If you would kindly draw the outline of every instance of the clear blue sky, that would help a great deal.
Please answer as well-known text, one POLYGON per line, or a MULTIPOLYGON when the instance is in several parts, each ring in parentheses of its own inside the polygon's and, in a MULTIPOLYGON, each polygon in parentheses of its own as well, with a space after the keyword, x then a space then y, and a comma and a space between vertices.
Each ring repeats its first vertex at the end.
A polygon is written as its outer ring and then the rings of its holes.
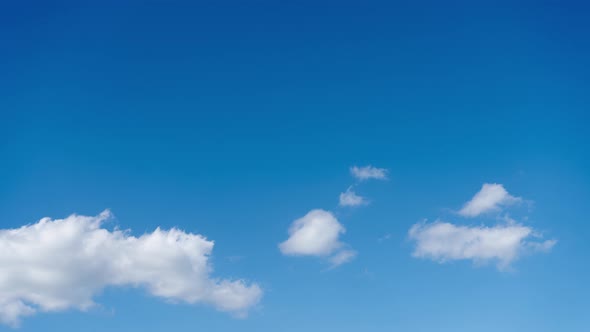
MULTIPOLYGON (((109 208, 114 216, 103 227, 129 229, 132 237, 174 227, 216 241, 209 260, 213 278, 244 279, 259 286, 264 295, 243 319, 206 305, 179 303, 155 296, 143 287, 105 287, 91 297, 98 304, 85 312, 72 308, 23 317, 19 331, 343 331, 535 331, 588 331, 590 324, 590 221, 590 132, 590 8, 581 2, 509 1, 420 2, 272 1, 77 1, 63 2, 7 1, 0 5, 0 229, 5 230, 33 224, 43 217, 62 219, 73 213, 92 217, 109 208), (419 241, 408 235, 412 226, 425 220, 483 230, 513 223, 535 230, 529 239, 557 240, 551 249, 526 253, 511 261, 508 268, 468 258, 438 260, 416 254, 419 241), (315 208, 330 211, 346 231, 339 239, 357 255, 345 264, 332 267, 326 257, 285 255, 278 246, 289 237, 289 225, 315 208), (472 219, 458 212, 486 184, 501 184, 517 203, 503 205, 472 219), (355 181, 349 169, 354 165, 387 168, 387 180, 355 181), (337 199, 352 184, 355 192, 370 203, 342 208, 337 199)), ((0 303, 11 291, 0 265, 0 303)))

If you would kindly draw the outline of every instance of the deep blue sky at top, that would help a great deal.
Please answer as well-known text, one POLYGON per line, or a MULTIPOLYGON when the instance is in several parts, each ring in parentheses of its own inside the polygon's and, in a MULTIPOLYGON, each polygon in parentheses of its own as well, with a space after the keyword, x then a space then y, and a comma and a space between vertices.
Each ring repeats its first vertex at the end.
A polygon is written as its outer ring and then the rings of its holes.
POLYGON ((590 8, 582 2, 454 1, 413 2, 281 1, 76 1, 65 2, 7 1, 0 5, 0 227, 9 228, 31 223, 45 216, 63 217, 74 212, 93 216, 110 207, 119 226, 140 234, 161 225, 201 233, 216 241, 213 262, 218 275, 242 277, 262 283, 265 293, 261 308, 245 320, 236 320, 207 308, 167 304, 134 290, 107 290, 98 300, 106 309, 88 313, 39 314, 23 322, 23 332, 49 327, 63 331, 200 330, 217 331, 462 331, 585 331, 590 292, 588 204, 590 198, 589 113, 590 97, 590 8), (469 262, 444 265, 412 259, 406 236, 409 226, 423 218, 456 221, 448 209, 456 209, 486 182, 500 182, 512 193, 536 202, 528 221, 560 241, 552 253, 519 260, 513 273, 500 273, 492 267, 473 268, 469 262), (327 273, 317 260, 282 257, 276 248, 291 222, 313 208, 334 209, 348 230, 345 240, 360 252, 354 262, 327 273), (337 195, 353 182, 347 167, 369 164, 390 169, 391 182, 365 185, 358 190, 371 198, 373 204, 359 211, 337 210, 337 195), (376 240, 391 233, 389 242, 376 240))

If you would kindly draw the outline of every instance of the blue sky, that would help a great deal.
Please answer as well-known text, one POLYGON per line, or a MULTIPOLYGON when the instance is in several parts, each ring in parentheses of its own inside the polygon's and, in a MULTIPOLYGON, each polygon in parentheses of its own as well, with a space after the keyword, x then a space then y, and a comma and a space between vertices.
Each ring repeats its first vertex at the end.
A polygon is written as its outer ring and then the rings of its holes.
POLYGON ((590 287, 588 204, 590 197, 589 114, 590 34, 589 8, 580 2, 448 2, 444 3, 279 1, 65 2, 18 1, 0 4, 0 308, 1 330, 96 331, 467 331, 588 331, 590 287))

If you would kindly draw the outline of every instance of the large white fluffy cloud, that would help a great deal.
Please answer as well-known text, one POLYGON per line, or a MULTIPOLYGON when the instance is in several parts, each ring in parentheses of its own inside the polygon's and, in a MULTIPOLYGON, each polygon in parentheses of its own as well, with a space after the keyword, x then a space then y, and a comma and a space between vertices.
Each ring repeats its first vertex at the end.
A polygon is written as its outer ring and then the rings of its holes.
POLYGON ((487 212, 499 210, 501 206, 505 206, 520 202, 522 198, 511 196, 501 184, 494 184, 484 183, 479 192, 475 194, 473 198, 464 205, 459 212, 459 214, 465 217, 474 217, 487 212))
POLYGON ((361 196, 356 194, 352 188, 353 187, 349 187, 347 190, 339 195, 339 205, 342 206, 354 207, 357 206, 366 205, 369 203, 368 202, 365 198, 361 196))
POLYGON ((282 253, 286 255, 301 256, 313 256, 326 257, 334 265, 339 265, 349 261, 357 255, 353 250, 347 249, 345 244, 340 241, 339 237, 346 232, 345 228, 341 225, 332 213, 321 209, 310 210, 305 216, 294 221, 288 230, 289 238, 285 241, 279 244, 279 248, 282 253))
POLYGON ((372 179, 383 180, 387 180, 387 173, 388 173, 387 169, 381 168, 377 168, 370 165, 362 167, 355 166, 351 167, 350 170, 351 174, 357 179, 361 181, 372 179))
POLYGON ((429 259, 440 262, 456 260, 471 260, 477 263, 484 263, 490 261, 495 261, 500 269, 504 268, 523 254, 533 252, 550 250, 557 241, 553 240, 540 241, 540 235, 528 227, 512 223, 490 227, 476 227, 460 226, 445 222, 436 222, 432 223, 420 223, 413 225, 409 231, 409 238, 414 241, 416 246, 413 255, 416 257, 429 259))
POLYGON ((109 230, 102 227, 105 220, 110 217, 110 212, 106 211, 97 216, 72 215, 64 219, 43 218, 39 222, 15 229, 0 230, 0 322, 14 326, 18 325, 21 318, 39 312, 51 312, 73 309, 86 310, 95 305, 92 297, 108 286, 130 286, 143 288, 153 295, 173 302, 206 303, 220 310, 242 316, 261 299, 262 291, 258 285, 239 280, 218 279, 211 277, 212 268, 208 262, 214 243, 201 235, 188 233, 174 228, 167 230, 158 229, 138 237, 130 235, 129 231, 109 230))

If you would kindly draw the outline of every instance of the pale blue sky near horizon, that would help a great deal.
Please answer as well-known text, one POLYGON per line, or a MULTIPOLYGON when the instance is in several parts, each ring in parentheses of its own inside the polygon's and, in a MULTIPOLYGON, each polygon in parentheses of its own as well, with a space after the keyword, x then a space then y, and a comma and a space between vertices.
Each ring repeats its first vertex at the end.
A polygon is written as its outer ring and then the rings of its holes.
MULTIPOLYGON (((589 111, 590 7, 580 2, 426 2, 247 2, 231 1, 113 2, 53 2, 22 1, 0 4, 0 230, 32 224, 44 217, 59 219, 75 214, 94 216, 109 208, 115 216, 103 227, 129 229, 134 236, 174 227, 216 241, 210 259, 214 278, 244 279, 259 285, 264 295, 243 319, 202 304, 171 303, 137 287, 107 287, 92 297, 98 305, 85 312, 74 309, 24 316, 18 330, 101 331, 361 331, 588 331, 590 299, 590 229, 588 218, 590 196, 589 111), (527 254, 511 262, 509 269, 499 269, 493 261, 481 264, 468 260, 435 261, 412 256, 416 244, 407 235, 413 224, 428 220, 473 227, 499 225, 506 214, 556 243, 550 251, 527 254), (330 210, 347 231, 339 238, 358 253, 352 261, 333 268, 324 258, 284 256, 277 246, 287 239, 290 223, 314 209, 330 210), (525 200, 498 212, 465 219, 456 212, 479 191, 484 183, 501 183, 510 194, 525 200), (388 169, 388 180, 357 181, 351 176, 350 167, 368 165, 388 169), (370 201, 366 206, 339 207, 338 196, 354 183, 354 191, 370 201)), ((0 324, 0 331, 13 329, 0 324)))

